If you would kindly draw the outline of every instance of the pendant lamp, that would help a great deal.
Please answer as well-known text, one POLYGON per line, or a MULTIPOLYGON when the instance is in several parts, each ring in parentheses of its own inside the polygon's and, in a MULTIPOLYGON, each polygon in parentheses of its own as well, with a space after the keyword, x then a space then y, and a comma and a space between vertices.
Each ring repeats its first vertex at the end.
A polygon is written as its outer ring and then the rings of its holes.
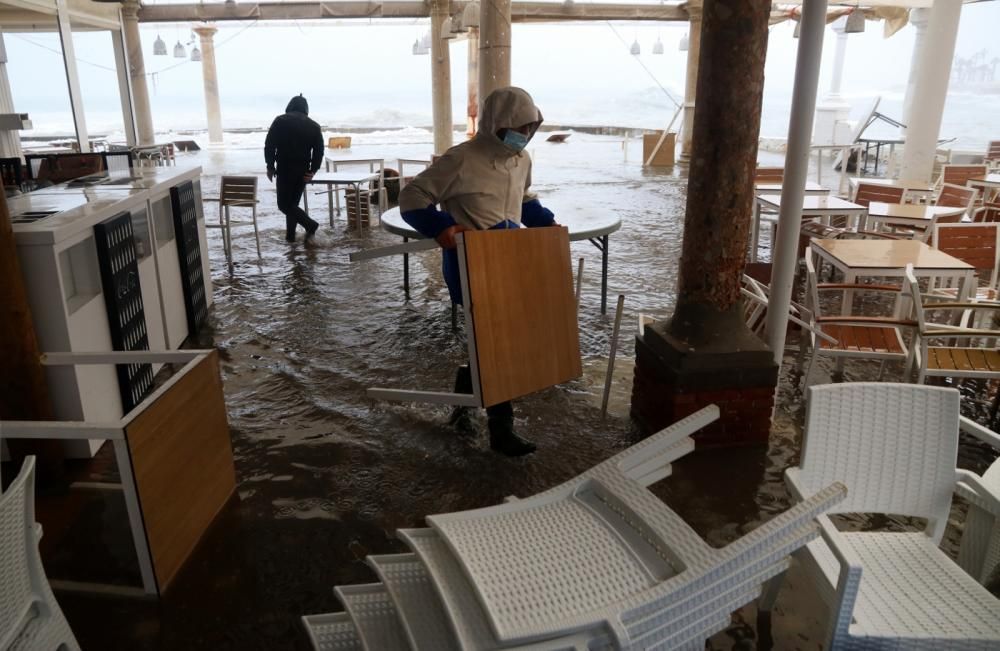
POLYGON ((173 53, 175 58, 187 58, 186 50, 179 40, 174 47, 174 51, 173 53))
POLYGON ((154 56, 163 56, 167 55, 167 49, 165 43, 158 34, 153 46, 153 52, 154 56))
POLYGON ((847 17, 844 30, 845 33, 863 33, 865 30, 865 18, 863 12, 855 8, 847 17))
POLYGON ((630 48, 630 53, 635 56, 639 55, 641 51, 640 46, 636 38, 630 48))
POLYGON ((688 51, 689 47, 689 38, 686 32, 681 38, 679 42, 679 51, 688 51))
POLYGON ((196 46, 192 48, 190 55, 190 60, 194 62, 198 62, 202 61, 202 55, 200 49, 196 46))
POLYGON ((659 36, 658 36, 656 41, 653 46, 652 51, 653 55, 662 55, 664 52, 664 47, 662 42, 659 36))
POLYGON ((476 1, 472 1, 467 4, 463 10, 462 15, 462 25, 466 28, 478 28, 480 25, 480 4, 476 1))

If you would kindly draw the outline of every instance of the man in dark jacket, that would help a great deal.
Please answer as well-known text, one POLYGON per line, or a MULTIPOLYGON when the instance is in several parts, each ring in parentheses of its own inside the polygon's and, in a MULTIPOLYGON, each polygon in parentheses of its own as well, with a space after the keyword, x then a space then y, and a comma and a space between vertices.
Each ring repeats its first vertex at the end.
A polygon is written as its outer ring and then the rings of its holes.
POLYGON ((320 126, 308 117, 308 104, 303 95, 291 98, 284 114, 275 118, 268 132, 265 143, 265 157, 268 181, 273 180, 277 174, 276 188, 278 209, 286 216, 286 241, 294 242, 297 223, 305 228, 307 238, 311 237, 319 227, 299 205, 306 183, 321 166, 325 150, 320 126))

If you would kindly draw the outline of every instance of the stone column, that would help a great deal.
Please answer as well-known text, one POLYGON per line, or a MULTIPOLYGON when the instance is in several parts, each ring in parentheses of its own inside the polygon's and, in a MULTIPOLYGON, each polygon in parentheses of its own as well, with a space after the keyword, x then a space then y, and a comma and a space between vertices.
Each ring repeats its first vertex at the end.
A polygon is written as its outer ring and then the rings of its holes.
POLYGON ((832 27, 837 36, 830 90, 821 103, 816 106, 815 127, 812 139, 814 144, 831 144, 843 142, 850 138, 847 132, 846 122, 850 114, 850 105, 844 101, 840 94, 846 56, 847 36, 845 29, 846 17, 838 20, 832 27))
POLYGON ((478 113, 479 95, 479 28, 471 27, 468 32, 468 67, 467 82, 468 92, 467 115, 467 135, 470 139, 476 134, 478 113))
POLYGON ((451 98, 450 55, 450 40, 443 39, 442 25, 449 15, 449 2, 445 0, 431 0, 431 48, 430 57, 432 69, 432 106, 434 133, 434 154, 441 155, 453 145, 453 123, 451 98))
MULTIPOLYGON (((909 125, 914 89, 917 79, 920 75, 919 65, 924 47, 925 37, 930 12, 930 8, 914 8, 910 10, 909 20, 915 29, 914 42, 911 57, 911 62, 907 85, 905 93, 903 110, 901 121, 903 125, 909 125)), ((905 138, 906 131, 905 126, 901 129, 901 133, 905 138)))
POLYGON ((137 14, 140 5, 139 0, 124 0, 122 6, 123 28, 132 90, 132 94, 136 125, 138 136, 138 145, 143 146, 154 144, 154 130, 152 121, 148 87, 145 70, 137 14))
POLYGON ((697 88, 698 107, 694 120, 684 236, 679 273, 677 305, 671 318, 648 327, 636 341, 636 362, 631 413, 645 431, 650 434, 710 403, 719 404, 723 418, 696 435, 699 445, 733 445, 767 442, 778 369, 767 346, 746 328, 741 311, 740 284, 749 240, 754 171, 757 156, 771 0, 705 0, 697 88))
POLYGON ((912 100, 907 126, 900 177, 912 181, 930 181, 932 176, 939 132, 948 88, 961 12, 962 3, 955 0, 935 0, 929 14, 927 30, 917 69, 917 78, 913 87, 912 100))
MULTIPOLYGON (((7 63, 8 59, 2 33, 0 31, 0 112, 5 114, 16 113, 13 100, 7 69, 7 63)), ((19 133, 15 130, 0 130, 0 157, 15 158, 22 158, 22 151, 19 133)))
POLYGON ((192 30, 199 36, 202 55, 202 69, 209 138, 210 144, 221 144, 223 140, 217 71, 214 48, 214 36, 218 29, 212 25, 202 25, 192 30))
POLYGON ((480 54, 479 77, 479 97, 484 100, 494 89, 511 86, 511 0, 492 0, 488 2, 481 2, 479 45, 480 54))
POLYGON ((66 0, 56 0, 56 15, 62 50, 72 112, 79 151, 84 154, 90 152, 89 135, 86 124, 85 114, 77 69, 74 44, 73 44, 71 23, 66 0))
POLYGON ((686 7, 689 18, 689 32, 684 104, 684 111, 681 138, 681 160, 688 160, 691 154, 692 138, 694 123, 696 95, 699 65, 702 23, 703 0, 689 0, 686 7))

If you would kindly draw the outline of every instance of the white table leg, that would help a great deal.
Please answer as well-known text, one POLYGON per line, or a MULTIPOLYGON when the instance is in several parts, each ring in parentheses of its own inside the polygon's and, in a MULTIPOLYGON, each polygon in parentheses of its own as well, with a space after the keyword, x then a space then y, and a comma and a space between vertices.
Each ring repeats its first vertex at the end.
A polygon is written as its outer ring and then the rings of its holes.
POLYGON ((752 223, 751 246, 751 262, 758 262, 758 247, 760 224, 760 216, 761 212, 759 203, 755 199, 752 223))

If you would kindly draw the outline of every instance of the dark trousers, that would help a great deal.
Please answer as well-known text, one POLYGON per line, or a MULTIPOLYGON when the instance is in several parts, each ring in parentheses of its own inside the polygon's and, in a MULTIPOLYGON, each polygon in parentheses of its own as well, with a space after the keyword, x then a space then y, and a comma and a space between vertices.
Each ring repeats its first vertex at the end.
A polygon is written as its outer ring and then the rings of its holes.
POLYGON ((318 223, 310 218, 306 212, 299 206, 305 187, 304 173, 278 173, 276 182, 277 202, 279 210, 286 216, 286 240, 291 241, 295 240, 296 225, 302 225, 308 233, 315 231, 318 227, 318 223))
MULTIPOLYGON (((473 390, 472 384, 471 371, 470 366, 460 366, 456 374, 455 385, 455 393, 462 393, 471 394, 473 390)), ((505 418, 513 418, 513 407, 511 402, 508 401, 485 408, 489 419, 505 418)))

